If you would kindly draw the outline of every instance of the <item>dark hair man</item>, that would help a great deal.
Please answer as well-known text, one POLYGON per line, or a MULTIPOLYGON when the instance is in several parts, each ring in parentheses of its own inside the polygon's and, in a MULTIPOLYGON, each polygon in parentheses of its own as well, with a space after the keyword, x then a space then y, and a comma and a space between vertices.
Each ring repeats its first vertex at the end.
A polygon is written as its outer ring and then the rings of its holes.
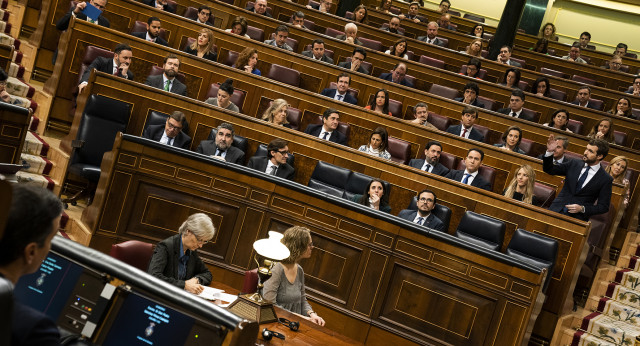
POLYGON ((325 54, 325 42, 321 39, 316 39, 312 42, 312 46, 310 51, 303 51, 301 54, 304 56, 309 57, 315 60, 317 60, 331 64, 333 64, 334 60, 326 55, 325 54))
POLYGON ((501 47, 500 52, 497 59, 498 62, 504 64, 512 66, 521 68, 522 67, 520 63, 510 59, 512 51, 512 47, 506 45, 501 47))
POLYGON ((579 87, 577 91, 576 98, 572 103, 572 104, 592 109, 598 110, 596 106, 589 102, 591 97, 591 90, 589 86, 584 85, 584 86, 579 87))
POLYGON ((233 146, 234 134, 234 129, 232 124, 224 122, 218 125, 214 140, 202 140, 196 150, 196 152, 226 161, 238 164, 244 164, 245 158, 245 153, 241 150, 233 146))
POLYGON ((196 20, 196 22, 203 24, 211 25, 212 23, 210 22, 211 14, 211 8, 205 5, 201 5, 198 9, 198 14, 196 20))
POLYGON ((118 76, 126 79, 133 80, 134 76, 132 72, 129 69, 132 59, 132 49, 128 44, 121 43, 115 46, 113 59, 102 57, 96 57, 94 60, 84 72, 81 78, 81 83, 77 86, 80 94, 86 85, 87 85, 90 74, 93 69, 118 76))
POLYGON ((434 140, 427 143, 424 151, 425 159, 411 159, 409 163, 410 166, 421 170, 426 172, 431 173, 442 176, 446 176, 449 171, 449 169, 439 163, 439 159, 443 150, 442 144, 439 142, 434 140))
POLYGON ((366 51, 360 47, 356 47, 353 52, 350 62, 342 62, 338 64, 338 66, 354 71, 366 74, 369 74, 369 71, 364 68, 361 64, 366 58, 366 51))
POLYGON ((337 89, 326 88, 320 93, 324 96, 330 97, 336 100, 356 105, 358 100, 352 95, 348 93, 348 89, 350 84, 350 74, 343 72, 338 75, 337 80, 337 89))
POLYGON ((512 92, 509 102, 509 107, 500 109, 496 112, 504 114, 509 115, 515 118, 518 118, 530 121, 533 121, 534 119, 533 115, 523 112, 523 108, 525 101, 525 95, 523 91, 517 88, 515 88, 512 92))
POLYGON ((484 152, 480 149, 476 148, 471 148, 468 152, 465 162, 466 168, 463 170, 451 170, 445 177, 456 181, 461 182, 466 185, 474 186, 488 191, 492 191, 492 187, 490 182, 486 181, 483 177, 479 175, 479 168, 481 167, 484 156, 484 152))
POLYGON ((477 110, 473 107, 467 106, 462 110, 461 123, 458 125, 452 125, 448 128, 446 132, 466 138, 477 141, 484 142, 484 135, 473 127, 478 116, 477 110))
MULTIPOLYGON (((561 136, 555 136, 555 142, 556 146, 553 152, 553 164, 560 164, 571 160, 571 158, 565 156, 566 150, 567 152, 569 142, 569 138, 561 136)), ((544 159, 545 153, 538 155, 538 159, 544 159)))
POLYGON ((343 145, 347 145, 348 139, 346 136, 337 130, 339 123, 339 112, 335 109, 326 109, 322 116, 323 124, 312 124, 308 125, 304 132, 313 136, 336 143, 343 145))
POLYGON ((191 138, 186 133, 182 132, 186 119, 185 114, 179 111, 174 111, 167 119, 164 125, 149 125, 144 131, 142 137, 150 139, 168 145, 185 149, 189 149, 191 142, 191 138))
POLYGON ((591 35, 590 33, 585 31, 585 32, 582 33, 579 38, 579 43, 581 47, 581 49, 594 49, 588 47, 591 39, 591 35))
POLYGON ((581 51, 581 47, 579 43, 574 43, 570 49, 569 53, 567 56, 563 56, 561 59, 575 62, 584 64, 588 64, 585 60, 580 57, 581 51))
POLYGON ((135 32, 130 35, 146 40, 150 42, 157 43, 164 46, 168 46, 168 42, 166 40, 159 36, 161 29, 161 22, 159 18, 155 17, 150 17, 147 22, 148 27, 146 32, 135 32))
POLYGON ((180 61, 177 55, 170 53, 164 58, 163 74, 159 75, 154 75, 148 76, 145 84, 150 86, 184 96, 187 96, 187 89, 186 85, 179 81, 176 77, 179 72, 180 61))
POLYGON ((247 167, 252 168, 265 173, 290 180, 293 180, 295 175, 295 169, 286 162, 289 154, 288 144, 285 140, 279 139, 274 139, 267 145, 267 156, 253 156, 249 161, 247 167))
POLYGON ((464 103, 473 106, 481 108, 485 108, 485 105, 483 103, 479 102, 477 96, 479 96, 480 92, 478 84, 474 82, 469 82, 464 86, 463 93, 463 97, 458 97, 453 100, 464 103))
POLYGON ((401 211, 398 215, 398 217, 409 221, 438 231, 445 232, 444 223, 436 216, 432 212, 437 202, 437 197, 433 191, 426 189, 420 192, 417 197, 417 210, 406 209, 401 211))
POLYGON ((289 46, 286 42, 289 32, 289 28, 285 25, 281 25, 276 28, 275 37, 274 39, 264 41, 265 44, 271 45, 276 47, 282 49, 289 51, 293 51, 293 48, 289 46))

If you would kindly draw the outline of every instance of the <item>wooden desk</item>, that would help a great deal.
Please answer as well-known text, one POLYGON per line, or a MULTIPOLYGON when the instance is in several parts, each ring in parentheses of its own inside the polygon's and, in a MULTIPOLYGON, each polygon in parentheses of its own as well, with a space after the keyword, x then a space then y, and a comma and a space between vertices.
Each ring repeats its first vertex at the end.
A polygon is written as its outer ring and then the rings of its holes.
POLYGON ((0 102, 0 162, 5 163, 12 163, 17 164, 21 163, 21 155, 31 117, 31 114, 29 109, 2 102, 0 102))

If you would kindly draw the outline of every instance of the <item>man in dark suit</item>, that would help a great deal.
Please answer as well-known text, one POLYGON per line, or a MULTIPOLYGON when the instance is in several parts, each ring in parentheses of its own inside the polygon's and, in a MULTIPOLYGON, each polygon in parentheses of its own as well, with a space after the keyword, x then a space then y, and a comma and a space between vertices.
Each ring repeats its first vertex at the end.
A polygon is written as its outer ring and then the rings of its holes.
POLYGON ((336 39, 360 46, 364 45, 363 44, 357 37, 357 31, 358 29, 356 24, 351 22, 350 22, 345 25, 344 30, 345 30, 345 34, 336 36, 336 39))
POLYGON ((417 210, 406 209, 401 211, 397 216, 408 221, 442 232, 445 232, 444 223, 436 216, 432 212, 437 202, 437 197, 431 190, 425 189, 418 194, 417 203, 417 210))
MULTIPOLYGON (((96 23, 101 26, 109 28, 110 27, 110 23, 101 13, 97 20, 94 18, 89 18, 82 12, 88 4, 85 2, 80 2, 61 18, 56 24, 56 28, 61 31, 67 30, 69 25, 70 19, 73 16, 79 19, 86 20, 93 23, 96 23)), ((104 11, 108 0, 90 0, 89 3, 101 11, 104 11)))
POLYGON ((550 134, 547 144, 547 151, 543 160, 543 170, 546 174, 565 176, 564 184, 562 189, 548 209, 586 221, 592 216, 608 212, 611 198, 613 178, 604 170, 600 163, 608 154, 609 146, 605 140, 591 139, 587 145, 582 160, 573 160, 557 165, 553 165, 553 153, 557 145, 554 135, 550 134))
POLYGON ((410 166, 424 171, 430 173, 442 176, 446 176, 450 170, 438 162, 443 148, 441 143, 434 140, 427 143, 424 151, 425 159, 411 159, 409 163, 410 166))
POLYGON ((312 124, 308 125, 304 132, 313 136, 336 143, 347 146, 348 138, 343 134, 337 130, 339 123, 339 112, 336 110, 331 108, 326 110, 323 114, 323 124, 312 124))
POLYGON ((498 113, 509 115, 515 118, 518 118, 530 121, 534 121, 534 117, 531 115, 523 112, 523 106, 525 102, 525 95, 521 89, 515 88, 512 92, 509 104, 509 108, 502 108, 498 110, 498 113))
POLYGON ((161 37, 159 35, 161 28, 161 22, 159 18, 155 17, 150 17, 147 22, 148 26, 148 30, 145 32, 135 32, 130 35, 146 40, 150 42, 157 43, 164 46, 168 46, 168 42, 161 37))
POLYGON ((148 126, 143 132, 142 137, 156 141, 168 145, 185 149, 189 149, 191 142, 191 138, 182 131, 186 118, 182 112, 178 111, 174 111, 167 119, 165 124, 148 126))
POLYGON ((289 154, 288 144, 285 140, 279 139, 274 139, 267 145, 267 156, 253 156, 249 161, 247 167, 263 172, 267 174, 273 175, 290 180, 293 180, 295 175, 295 169, 287 163, 287 158, 289 154))
POLYGON ((463 170, 451 170, 445 177, 456 181, 461 182, 466 185, 470 185, 476 187, 489 191, 492 191, 492 187, 490 182, 486 181, 483 177, 479 175, 479 168, 481 167, 484 156, 484 153, 481 149, 473 148, 468 151, 465 161, 466 168, 463 170))
POLYGON ((381 30, 389 32, 395 34, 402 35, 404 34, 399 31, 400 25, 400 18, 395 16, 392 16, 386 26, 384 26, 380 27, 381 30))
POLYGON ((478 112, 475 108, 470 106, 466 106, 462 111, 461 123, 458 125, 452 125, 448 128, 446 132, 466 138, 477 141, 484 142, 484 135, 477 130, 472 127, 477 119, 478 112))
POLYGON ((305 14, 301 11, 293 12, 291 24, 295 27, 302 29, 307 29, 304 24, 304 20, 305 14))
POLYGON ((143 3, 158 9, 172 13, 176 13, 176 8, 168 3, 167 0, 142 0, 143 3))
POLYGON ((91 71, 95 69, 101 72, 109 73, 126 79, 133 80, 134 76, 132 72, 129 69, 132 58, 132 49, 128 44, 120 43, 115 47, 113 59, 110 59, 102 57, 96 57, 82 75, 80 84, 78 85, 79 93, 81 93, 83 89, 87 84, 91 71))
POLYGON ((339 66, 348 69, 352 71, 359 72, 365 74, 369 74, 369 71, 364 68, 361 64, 366 58, 366 51, 360 47, 356 47, 353 52, 350 62, 342 62, 337 65, 339 66))
MULTIPOLYGON (((555 136, 555 142, 556 146, 553 152, 553 165, 561 164, 567 162, 572 159, 564 155, 568 147, 569 141, 568 137, 559 136, 555 136)), ((545 153, 538 155, 538 159, 544 159, 545 153)))
POLYGON ((144 84, 157 88, 184 96, 187 96, 187 90, 186 85, 180 82, 176 77, 179 71, 180 61, 177 55, 170 52, 164 60, 163 70, 165 71, 160 75, 149 76, 144 84))
POLYGON ((334 63, 333 59, 325 55, 325 45, 323 39, 315 39, 312 43, 312 49, 309 51, 303 51, 301 54, 304 56, 312 58, 312 59, 332 64, 334 63))
POLYGON ((395 83, 399 84, 404 86, 413 87, 413 84, 405 78, 407 70, 406 64, 399 62, 390 73, 382 73, 379 78, 395 83))
POLYGON ((267 12, 267 6, 268 8, 267 0, 256 0, 254 5, 252 6, 247 6, 245 9, 254 13, 262 15, 266 17, 272 18, 271 14, 267 12))
MULTIPOLYGON (((10 203, 6 221, 0 219, 0 228, 4 227, 4 233, 0 241, 0 276, 16 285, 21 276, 33 273, 39 269, 41 264, 48 254, 51 247, 51 241, 57 232, 63 210, 63 206, 59 198, 45 188, 27 184, 14 184, 9 187, 12 191, 9 196, 4 196, 10 203)), ((6 311, 11 313, 11 345, 60 345, 60 336, 56 324, 44 313, 26 305, 30 301, 20 302, 14 299, 12 312, 6 311)))
POLYGON ((419 13, 419 9, 420 3, 416 1, 414 1, 409 5, 409 9, 407 14, 400 14, 398 17, 401 19, 406 19, 414 22, 415 23, 419 23, 425 21, 426 21, 426 19, 418 14, 419 13))
POLYGON ((434 21, 427 23, 427 35, 418 37, 417 39, 425 42, 429 44, 432 44, 443 47, 446 47, 446 42, 437 37, 438 29, 439 28, 438 24, 434 21))
POLYGON ((577 95, 575 100, 571 104, 577 105, 581 107, 584 107, 597 110, 597 109, 593 104, 589 102, 591 94, 591 90, 589 86, 581 86, 577 91, 577 95))
POLYGON ((437 22, 440 28, 448 29, 449 30, 456 31, 456 27, 452 25, 451 26, 450 20, 451 22, 451 15, 447 13, 443 13, 440 18, 437 22))
POLYGON ((322 91, 321 94, 339 101, 341 101, 355 105, 357 105, 358 100, 355 97, 348 93, 348 89, 350 84, 350 74, 343 72, 338 75, 337 82, 337 89, 333 89, 327 88, 322 91))
POLYGON ((481 108, 485 108, 484 104, 478 101, 477 97, 480 93, 479 86, 474 82, 470 82, 465 85, 463 92, 463 97, 454 98, 455 101, 461 102, 473 106, 481 108))
POLYGON ((512 51, 512 47, 506 45, 501 47, 500 52, 497 59, 498 62, 501 63, 512 66, 521 68, 522 67, 520 63, 510 59, 512 51))
POLYGON ((245 153, 241 150, 233 146, 232 146, 234 138, 234 130, 231 124, 224 122, 219 125, 217 129, 215 140, 202 140, 196 150, 196 152, 224 160, 230 162, 243 165, 245 158, 245 153))

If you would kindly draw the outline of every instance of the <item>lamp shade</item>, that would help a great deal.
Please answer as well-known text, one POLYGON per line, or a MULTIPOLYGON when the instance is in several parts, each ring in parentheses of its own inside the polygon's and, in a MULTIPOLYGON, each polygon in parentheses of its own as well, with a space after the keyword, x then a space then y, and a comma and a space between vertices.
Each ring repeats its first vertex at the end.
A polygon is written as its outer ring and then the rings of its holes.
POLYGON ((273 231, 269 231, 269 238, 265 239, 261 239, 254 242, 253 247, 254 249, 259 255, 274 261, 280 261, 289 257, 290 255, 290 251, 285 245, 281 243, 281 239, 283 238, 283 234, 273 231))

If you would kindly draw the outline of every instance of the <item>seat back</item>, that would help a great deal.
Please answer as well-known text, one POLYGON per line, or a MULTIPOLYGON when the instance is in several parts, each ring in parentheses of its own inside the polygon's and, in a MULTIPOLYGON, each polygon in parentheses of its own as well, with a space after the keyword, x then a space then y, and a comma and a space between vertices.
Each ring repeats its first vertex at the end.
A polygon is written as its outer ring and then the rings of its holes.
POLYGON ((393 137, 388 137, 388 150, 391 155, 391 160, 395 162, 401 163, 407 165, 411 157, 411 148, 410 143, 400 139, 393 137))
POLYGON ((458 166, 458 162, 461 160, 459 158, 452 154, 444 152, 441 152, 441 157, 440 155, 439 163, 441 164, 450 170, 454 170, 458 166))
POLYGON ((136 240, 130 240, 118 244, 114 244, 111 246, 110 255, 111 256, 134 267, 146 272, 153 254, 153 244, 148 243, 136 240))
POLYGON ((383 45, 381 41, 374 40, 361 37, 357 38, 361 41, 363 46, 371 49, 377 51, 382 51, 383 49, 383 45))
POLYGON ((248 25, 247 28, 246 34, 252 39, 263 43, 265 34, 264 35, 264 30, 259 28, 248 25))
POLYGON ((596 85, 596 80, 589 78, 577 75, 573 75, 571 78, 571 80, 578 82, 582 84, 592 85, 596 85))
MULTIPOLYGON (((240 112, 242 112, 242 108, 246 96, 246 92, 242 90, 234 88, 234 91, 230 98, 231 102, 235 104, 239 109, 240 112)), ((211 84, 206 96, 205 95, 205 100, 211 97, 216 97, 219 91, 220 83, 211 84)))
MULTIPOLYGON (((359 91, 358 89, 354 89, 349 87, 347 93, 351 95, 357 99, 358 97, 359 91)), ((337 89, 337 83, 335 82, 330 82, 329 84, 329 88, 332 89, 337 89)))
POLYGON ((551 98, 562 101, 566 101, 567 94, 564 91, 556 89, 550 88, 549 90, 551 98))
POLYGON ((488 127, 480 125, 474 124, 473 127, 473 129, 477 130, 484 138, 485 142, 489 139, 489 134, 490 130, 488 127))
POLYGON ((402 118, 402 106, 403 106, 402 102, 396 100, 390 99, 389 100, 389 110, 393 116, 398 118, 402 118))
MULTIPOLYGON (((187 7, 184 12, 183 17, 187 18, 194 21, 198 19, 198 9, 194 7, 187 7)), ((212 11, 206 23, 209 25, 213 26, 214 24, 215 15, 212 11)))
POLYGON ((522 113, 533 119, 530 121, 538 123, 540 118, 540 113, 533 110, 527 108, 523 108, 522 111, 522 113))
MULTIPOLYGON (((149 74, 150 76, 153 75, 160 75, 164 73, 164 71, 162 67, 155 65, 153 65, 149 74)), ((182 83, 185 84, 186 78, 185 80, 185 75, 181 72, 179 72, 176 76, 175 78, 182 83)))
POLYGON ((619 145, 624 146, 626 145, 627 133, 625 132, 618 131, 614 131, 614 142, 619 145))
POLYGON ((510 57, 510 59, 519 63, 520 63, 522 68, 525 68, 526 64, 526 61, 524 59, 520 59, 512 57, 510 57))
POLYGON ((506 254, 519 260, 536 267, 542 268, 547 270, 546 277, 541 291, 545 292, 551 280, 556 260, 558 249, 558 243, 555 239, 521 229, 516 229, 506 249, 506 254))
POLYGON ((297 70, 289 68, 276 64, 272 64, 267 77, 281 82, 287 84, 297 87, 300 85, 300 74, 297 70))
POLYGON ((482 96, 477 96, 478 101, 484 104, 485 108, 485 109, 495 111, 497 108, 497 104, 498 104, 496 100, 487 98, 482 96))
POLYGON ((238 52, 233 51, 229 51, 227 55, 227 57, 224 64, 230 67, 234 66, 238 58, 239 54, 238 52))
POLYGON ((310 187, 337 197, 342 197, 345 191, 347 182, 352 172, 348 169, 341 167, 322 161, 318 161, 310 179, 307 185, 310 187))
MULTIPOLYGON (((287 45, 288 45, 292 48, 294 52, 297 52, 298 46, 298 42, 296 39, 289 37, 287 37, 285 41, 287 45)), ((270 39, 274 40, 275 38, 275 33, 272 33, 270 37, 270 39)))
MULTIPOLYGON (((372 63, 364 61, 361 61, 361 66, 369 72, 369 74, 371 74, 373 69, 372 68, 372 63)), ((351 57, 347 57, 346 60, 346 62, 351 62, 351 57)))
POLYGON ((569 119, 567 124, 567 128, 576 134, 582 134, 583 129, 584 125, 581 121, 570 119, 569 119))
POLYGON ((325 31, 325 35, 335 38, 340 35, 345 35, 345 32, 340 31, 329 27, 327 27, 327 28, 325 31))
POLYGON ((254 268, 254 269, 246 271, 245 270, 245 274, 243 284, 243 288, 241 293, 246 294, 256 293, 257 291, 257 286, 259 281, 259 277, 257 272, 258 268, 254 268))
POLYGON ((14 284, 11 281, 3 277, 0 277, 0 320, 4 321, 0 325, 0 344, 5 345, 11 345, 12 323, 16 323, 19 321, 12 321, 14 299, 12 293, 14 284))
MULTIPOLYGON (((232 141, 232 146, 237 148, 246 154, 247 153, 248 145, 248 139, 245 137, 237 135, 239 134, 234 134, 233 143, 232 141)), ((217 128, 213 128, 210 132, 209 136, 208 136, 207 140, 215 140, 217 132, 217 128)))
POLYGON ((594 99, 590 98, 589 100, 589 104, 591 104, 597 110, 602 111, 604 107, 604 101, 598 99, 594 99))
MULTIPOLYGON (((260 143, 254 154, 254 156, 261 156, 268 157, 267 145, 260 143)), ((287 158, 287 162, 290 166, 294 167, 295 158, 293 153, 289 153, 288 157, 287 158)))
POLYGON ((442 131, 446 131, 451 124, 451 120, 449 117, 443 116, 433 112, 429 111, 427 121, 433 125, 437 128, 442 131))
POLYGON ((521 80, 518 84, 518 88, 524 91, 529 91, 530 87, 529 83, 525 81, 521 80))
POLYGON ((556 189, 553 187, 536 181, 534 185, 534 189, 533 193, 536 198, 536 205, 544 208, 548 208, 555 197, 556 193, 556 189))
POLYGON ((463 16, 463 18, 466 18, 470 20, 476 21, 482 23, 484 23, 486 18, 478 16, 467 13, 466 12, 463 16))
POLYGON ((442 60, 433 58, 423 55, 421 55, 418 61, 420 63, 442 69, 445 69, 446 65, 446 63, 442 60))
POLYGON ((461 220, 455 232, 455 236, 479 246, 499 251, 503 243, 506 226, 504 222, 493 218, 470 211, 466 211, 461 220))
MULTIPOLYGON (((483 69, 481 69, 477 72, 476 76, 477 78, 482 79, 484 80, 487 74, 487 70, 483 69)), ((467 71, 467 65, 462 65, 460 70, 459 73, 464 74, 466 75, 467 71)))
POLYGON ((78 83, 72 85, 72 92, 75 93, 77 89, 77 85, 79 84, 83 74, 91 63, 98 57, 113 58, 114 54, 112 51, 101 48, 94 46, 89 46, 85 49, 85 53, 83 58, 81 64, 78 77, 78 83))
POLYGON ((638 109, 632 108, 631 112, 632 116, 632 118, 636 119, 640 119, 640 109, 638 109))
POLYGON ((459 95, 459 91, 456 89, 449 87, 444 86, 437 84, 432 84, 432 85, 429 90, 429 93, 451 99, 457 98, 459 95))
POLYGON ((566 74, 560 71, 555 70, 542 67, 541 69, 540 67, 540 73, 548 75, 555 76, 561 78, 566 78, 566 74))
POLYGON ((291 107, 287 107, 287 121, 293 130, 300 130, 301 119, 302 115, 302 111, 299 109, 291 107))
POLYGON ((525 154, 530 156, 532 155, 533 147, 535 143, 530 139, 522 138, 520 144, 519 143, 519 148, 525 152, 525 154))

